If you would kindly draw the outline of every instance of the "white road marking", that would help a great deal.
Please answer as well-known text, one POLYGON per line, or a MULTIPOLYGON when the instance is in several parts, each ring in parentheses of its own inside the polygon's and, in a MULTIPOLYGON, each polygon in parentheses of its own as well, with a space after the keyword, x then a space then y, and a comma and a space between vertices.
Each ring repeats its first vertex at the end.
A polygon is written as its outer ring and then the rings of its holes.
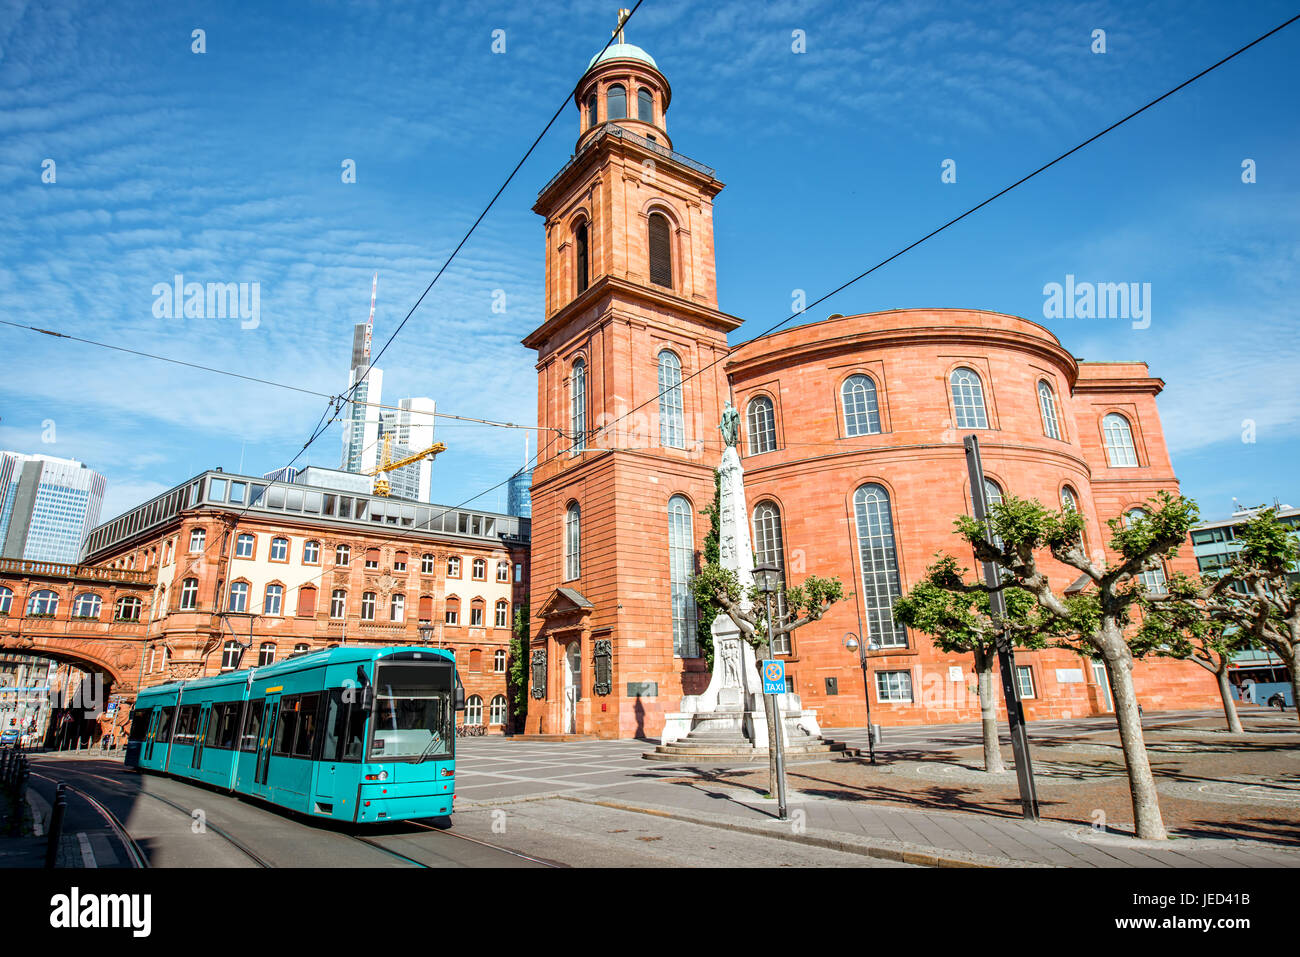
POLYGON ((97 863, 88 836, 83 832, 78 832, 76 836, 79 843, 84 867, 89 868, 97 868, 97 863))

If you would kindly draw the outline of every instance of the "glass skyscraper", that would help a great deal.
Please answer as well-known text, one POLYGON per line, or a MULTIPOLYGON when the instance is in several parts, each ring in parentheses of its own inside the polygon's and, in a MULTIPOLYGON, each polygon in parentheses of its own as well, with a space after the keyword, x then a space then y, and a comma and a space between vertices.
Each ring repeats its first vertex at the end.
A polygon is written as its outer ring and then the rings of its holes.
POLYGON ((41 455, 29 455, 13 452, 0 452, 0 557, 76 564, 79 560, 82 542, 87 532, 99 522, 106 482, 104 477, 78 461, 41 455))

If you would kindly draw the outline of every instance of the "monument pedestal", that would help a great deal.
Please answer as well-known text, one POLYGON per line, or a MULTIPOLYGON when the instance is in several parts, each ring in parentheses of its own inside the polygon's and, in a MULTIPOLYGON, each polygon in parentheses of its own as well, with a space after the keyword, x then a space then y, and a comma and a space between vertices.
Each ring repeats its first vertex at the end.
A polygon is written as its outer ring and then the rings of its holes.
MULTIPOLYGON (((643 755, 644 759, 688 763, 728 763, 766 761, 768 752, 768 724, 762 698, 762 687, 754 650, 728 615, 719 613, 711 625, 714 654, 711 682, 702 694, 682 697, 679 712, 667 714, 659 747, 643 755)), ((728 402, 722 429, 727 444, 719 468, 719 565, 734 572, 740 588, 742 607, 748 611, 754 561, 743 484, 743 468, 734 445, 739 418, 728 402)), ((776 696, 785 752, 789 760, 823 759, 833 751, 844 750, 844 744, 833 745, 822 740, 814 710, 803 709, 797 694, 776 696)))

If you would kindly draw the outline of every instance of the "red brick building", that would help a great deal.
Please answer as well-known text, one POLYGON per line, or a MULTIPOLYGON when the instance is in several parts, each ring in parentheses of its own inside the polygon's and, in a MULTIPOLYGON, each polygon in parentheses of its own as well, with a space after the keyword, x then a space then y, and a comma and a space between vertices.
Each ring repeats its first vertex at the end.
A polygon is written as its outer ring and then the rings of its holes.
MULTIPOLYGON (((888 725, 977 719, 971 661, 938 653, 925 635, 907 632, 892 621, 892 601, 919 579, 936 552, 949 551, 971 564, 952 532, 953 516, 970 509, 961 436, 979 434, 992 490, 1077 507, 1088 516, 1088 546, 1102 549, 1108 520, 1136 507, 1160 489, 1177 490, 1154 399, 1163 385, 1142 363, 1081 363, 1046 328, 1025 319, 975 310, 909 310, 827 319, 727 349, 727 335, 742 321, 718 310, 712 225, 713 201, 723 187, 712 170, 674 151, 664 122, 672 91, 651 57, 635 45, 615 44, 593 64, 574 94, 581 125, 575 155, 541 192, 534 208, 546 221, 546 318, 523 342, 538 353, 539 427, 566 436, 543 447, 532 485, 532 694, 526 728, 532 733, 592 732, 606 737, 655 736, 682 695, 701 692, 708 677, 696 644, 689 576, 700 560, 721 444, 716 424, 729 397, 744 418, 740 445, 756 554, 781 564, 792 582, 811 574, 840 577, 852 594, 822 621, 798 631, 787 654, 796 690, 830 727, 865 723, 863 676, 843 637, 866 632, 883 646, 870 657, 872 718, 888 725)), ((1075 654, 1052 650, 1018 657, 1029 717, 1072 717, 1110 710, 1103 672, 1075 654)), ((1140 699, 1149 708, 1210 706, 1218 701, 1213 680, 1193 665, 1157 661, 1140 665, 1135 676, 1140 699)), ((1077 577, 1059 565, 1053 579, 1063 586, 1077 577)), ((1174 567, 1194 571, 1189 552, 1174 567)))
POLYGON ((515 607, 528 595, 528 519, 218 472, 203 473, 90 532, 83 563, 147 575, 144 613, 147 631, 140 653, 141 686, 260 664, 343 643, 368 645, 429 644, 454 649, 469 705, 461 720, 499 734, 510 722, 506 677, 515 607))

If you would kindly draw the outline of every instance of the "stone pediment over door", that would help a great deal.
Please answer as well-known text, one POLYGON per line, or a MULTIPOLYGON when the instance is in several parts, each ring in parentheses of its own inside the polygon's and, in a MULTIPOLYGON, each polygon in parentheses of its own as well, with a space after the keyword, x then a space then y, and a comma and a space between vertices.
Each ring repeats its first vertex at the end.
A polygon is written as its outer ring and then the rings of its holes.
POLYGON ((562 587, 555 590, 539 611, 537 617, 547 620, 548 624, 557 625, 574 624, 579 623, 592 613, 594 605, 582 595, 573 589, 562 587))

